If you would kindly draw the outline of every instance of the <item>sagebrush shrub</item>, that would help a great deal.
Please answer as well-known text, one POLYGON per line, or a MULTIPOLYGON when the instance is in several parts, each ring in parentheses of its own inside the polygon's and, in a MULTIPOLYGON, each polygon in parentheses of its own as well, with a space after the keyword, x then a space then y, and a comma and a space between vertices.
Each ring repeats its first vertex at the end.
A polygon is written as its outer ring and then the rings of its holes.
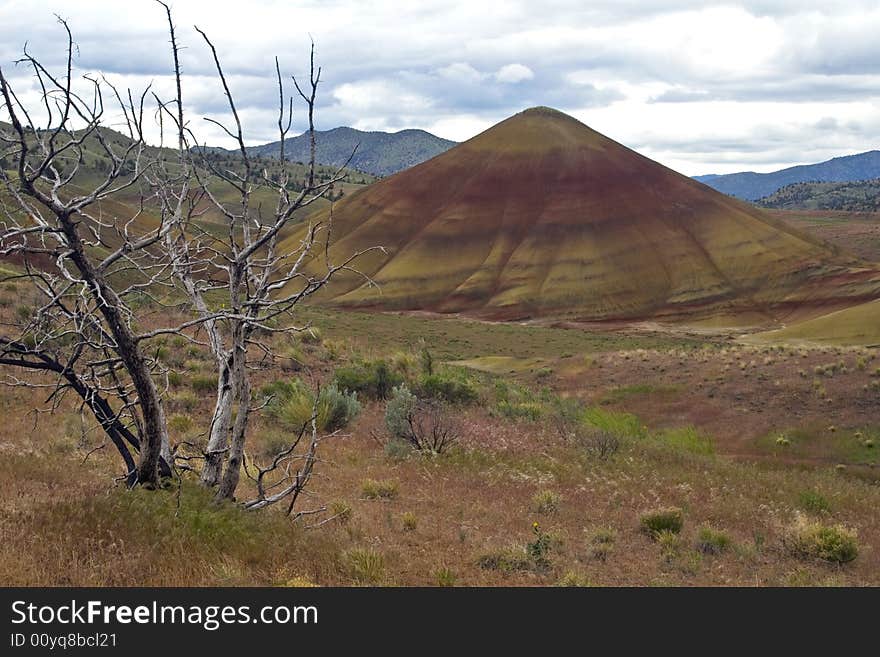
POLYGON ((831 526, 809 520, 802 515, 798 515, 794 522, 787 528, 783 535, 783 544, 787 552, 798 559, 818 559, 833 563, 843 564, 854 560, 859 554, 857 532, 841 525, 831 526))
POLYGON ((394 387, 401 385, 404 378, 398 373, 391 370, 383 360, 377 361, 367 361, 337 369, 334 375, 334 381, 340 390, 351 392, 355 392, 368 398, 381 400, 388 399, 394 387))
POLYGON ((459 440, 461 434, 459 423, 447 410, 443 403, 433 400, 421 400, 404 385, 394 388, 391 398, 386 406, 385 421, 391 437, 386 447, 395 441, 404 442, 416 450, 435 454, 439 454, 459 440))
POLYGON ((314 392, 298 379, 287 381, 278 381, 263 388, 263 394, 274 396, 268 407, 268 413, 290 430, 299 431, 304 426, 308 427, 314 413, 317 430, 331 432, 343 428, 353 421, 362 409, 355 392, 342 393, 334 382, 320 390, 316 406, 314 392))
POLYGON ((453 404, 469 404, 475 402, 478 398, 478 391, 467 379, 455 378, 447 374, 434 373, 422 376, 418 383, 417 390, 420 397, 438 399, 453 404))

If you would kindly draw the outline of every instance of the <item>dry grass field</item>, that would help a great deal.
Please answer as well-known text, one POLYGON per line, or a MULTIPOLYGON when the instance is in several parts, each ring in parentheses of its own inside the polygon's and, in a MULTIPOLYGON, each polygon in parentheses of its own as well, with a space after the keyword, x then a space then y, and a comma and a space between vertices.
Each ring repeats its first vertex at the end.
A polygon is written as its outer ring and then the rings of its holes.
MULTIPOLYGON (((293 525, 278 508, 248 514, 231 505, 217 507, 188 475, 161 492, 129 491, 113 483, 119 464, 95 432, 84 432, 76 407, 67 403, 52 415, 27 413, 44 401, 39 390, 1 389, 4 421, 0 430, 0 582, 6 585, 639 585, 880 585, 880 522, 875 447, 880 437, 880 364, 875 349, 744 344, 726 335, 698 335, 628 329, 605 331, 390 314, 351 313, 307 307, 302 313, 319 331, 280 349, 307 367, 295 373, 276 364, 259 373, 261 383, 300 376, 306 381, 326 381, 350 365, 384 358, 393 372, 418 382, 420 352, 427 344, 441 379, 463 385, 476 396, 452 407, 462 438, 443 454, 431 456, 386 446, 385 402, 363 398, 361 415, 338 436, 323 443, 319 468, 303 508, 328 508, 293 525), (584 428, 617 438, 617 451, 605 454, 560 432, 554 418, 563 399, 579 399, 584 428), (647 515, 656 512, 665 531, 646 530, 647 515)), ((211 410, 210 396, 202 393, 206 355, 172 338, 164 357, 187 372, 165 395, 175 439, 200 440, 211 410)), ((247 456, 259 462, 285 438, 285 426, 265 414, 255 427, 247 456)), ((10 289, 4 290, 2 313, 13 313, 25 301, 10 289)))

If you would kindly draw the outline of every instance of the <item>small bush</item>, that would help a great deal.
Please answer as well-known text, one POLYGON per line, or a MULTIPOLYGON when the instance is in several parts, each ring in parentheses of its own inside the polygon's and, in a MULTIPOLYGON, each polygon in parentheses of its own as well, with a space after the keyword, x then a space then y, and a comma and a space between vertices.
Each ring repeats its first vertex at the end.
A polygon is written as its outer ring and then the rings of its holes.
POLYGON ((645 513, 640 518, 640 523, 642 530, 657 540, 658 536, 660 532, 670 532, 676 534, 680 532, 683 526, 683 513, 681 509, 674 507, 656 509, 645 513))
POLYGON ((427 347, 423 346, 420 351, 419 356, 420 364, 423 375, 432 375, 434 372, 434 361, 433 356, 427 347))
POLYGON ((468 380, 458 379, 445 375, 436 373, 422 376, 416 390, 420 397, 441 400, 453 404, 469 404, 475 402, 478 398, 478 392, 468 380))
POLYGON ((344 561, 347 565, 351 575, 356 582, 363 584, 375 584, 379 582, 384 578, 385 572, 384 556, 379 552, 371 548, 367 549, 354 548, 344 553, 344 561))
POLYGON ((548 558, 550 551, 554 549, 555 540, 553 536, 542 530, 538 522, 534 522, 532 527, 534 536, 533 540, 526 544, 526 553, 533 561, 537 570, 546 570, 551 565, 548 558))
POLYGON ((800 493, 798 500, 800 506, 806 511, 816 513, 827 513, 831 511, 831 506, 827 499, 820 493, 814 490, 807 490, 800 493))
POLYGON ((443 404, 434 400, 421 400, 411 393, 404 384, 393 390, 392 397, 387 404, 385 416, 386 426, 392 437, 389 443, 394 440, 405 442, 416 450, 435 454, 439 454, 458 441, 461 433, 459 423, 448 412, 443 404))
POLYGON ((696 548, 701 552, 705 554, 719 554, 727 550, 731 542, 729 535, 721 530, 717 530, 706 524, 699 529, 696 542, 696 548))
POLYGON ((403 531, 407 532, 411 532, 416 530, 417 526, 417 518, 415 514, 409 511, 402 514, 402 527, 403 531))
POLYGON ((367 398, 383 400, 389 397, 394 387, 401 385, 403 381, 403 377, 389 368, 385 361, 380 360, 372 362, 365 362, 355 365, 337 369, 334 375, 334 380, 340 390, 357 393, 367 398))
POLYGON ((398 493, 399 485, 397 481, 393 480, 381 480, 365 479, 361 485, 361 491, 364 498, 369 499, 391 499, 396 497, 398 493))
POLYGON ((575 442, 587 452, 592 457, 602 460, 608 459, 619 451, 621 444, 620 438, 613 433, 603 430, 588 430, 584 431, 579 429, 575 433, 575 442))
POLYGON ((168 375, 168 382, 169 386, 174 387, 179 387, 184 384, 184 379, 183 375, 179 372, 175 371, 169 371, 167 377, 168 375))
POLYGON ((264 387, 263 394, 275 396, 268 406, 268 413, 288 428, 297 432, 309 424, 314 413, 317 428, 321 431, 331 432, 343 428, 352 422, 360 412, 361 406, 357 399, 357 394, 353 392, 347 394, 341 393, 334 382, 320 390, 316 407, 314 392, 298 379, 294 379, 288 382, 280 381, 264 387))
POLYGON ((410 457, 414 450, 410 443, 396 437, 392 437, 386 441, 383 449, 385 456, 394 461, 402 461, 410 457))
POLYGON ((561 499, 558 493, 548 490, 543 490, 536 493, 532 498, 532 509, 537 513, 545 514, 554 512, 558 509, 561 499))
POLYGON ((859 548, 856 532, 841 525, 829 526, 810 521, 803 516, 798 515, 794 523, 788 527, 783 536, 783 544, 787 552, 798 559, 818 559, 833 563, 841 564, 851 562, 858 556, 859 548))

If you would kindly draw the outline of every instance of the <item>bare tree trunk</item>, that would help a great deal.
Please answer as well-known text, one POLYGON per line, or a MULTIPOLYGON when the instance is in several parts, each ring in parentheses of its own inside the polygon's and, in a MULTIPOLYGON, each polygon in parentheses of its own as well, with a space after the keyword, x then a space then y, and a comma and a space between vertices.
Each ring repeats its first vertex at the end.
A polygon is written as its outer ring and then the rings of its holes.
POLYGON ((220 480, 229 444, 229 434, 232 415, 233 396, 235 384, 232 378, 231 358, 217 358, 220 366, 218 381, 217 397, 213 414, 209 438, 205 453, 205 464, 202 471, 201 480, 203 485, 211 487, 217 486, 220 480))
POLYGON ((159 394, 147 361, 140 348, 137 337, 122 315, 123 304, 116 293, 86 255, 83 243, 74 221, 70 215, 59 215, 60 225, 72 250, 70 257, 98 301, 98 309, 104 317, 117 344, 117 352, 131 378, 136 391, 143 418, 144 434, 141 441, 137 478, 138 484, 156 488, 159 482, 159 463, 164 451, 167 453, 166 460, 170 465, 171 458, 164 411, 159 394))
POLYGON ((233 429, 229 452, 224 473, 216 494, 216 500, 234 499, 234 494, 239 482, 250 410, 250 396, 251 392, 249 378, 246 371, 246 353, 243 347, 246 338, 235 334, 244 333, 245 327, 239 322, 234 331, 234 338, 236 346, 233 358, 233 378, 235 382, 235 392, 237 404, 237 413, 233 429))

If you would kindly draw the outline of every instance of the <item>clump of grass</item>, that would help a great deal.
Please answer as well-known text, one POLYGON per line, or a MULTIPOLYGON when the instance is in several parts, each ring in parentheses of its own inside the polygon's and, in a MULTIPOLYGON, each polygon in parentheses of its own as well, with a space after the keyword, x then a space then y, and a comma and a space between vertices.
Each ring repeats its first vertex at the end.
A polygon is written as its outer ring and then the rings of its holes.
POLYGON ((301 575, 297 575, 283 582, 283 586, 289 588, 311 588, 319 586, 306 577, 301 575))
POLYGON ((294 379, 288 382, 278 381, 263 388, 263 393, 267 396, 274 396, 268 407, 269 413, 282 424, 292 430, 297 431, 311 423, 311 419, 314 413, 317 428, 322 431, 335 431, 349 425, 362 410, 356 393, 342 393, 334 382, 323 388, 319 392, 316 406, 314 392, 298 379, 294 379))
POLYGON ((336 500, 330 503, 329 508, 330 516, 336 519, 341 524, 347 524, 351 519, 353 515, 353 510, 351 504, 344 500, 336 500))
POLYGON ((587 576, 570 570, 568 571, 557 581, 556 586, 561 587, 589 587, 594 586, 587 576))
POLYGON ((303 344, 312 345, 317 345, 322 343, 322 331, 317 327, 309 327, 301 332, 299 335, 299 339, 303 344))
POLYGON ((410 375, 416 371, 418 364, 418 360, 416 356, 408 352, 398 351, 391 356, 390 363, 392 369, 405 377, 410 375))
POLYGON ((691 426, 675 429, 669 429, 659 434, 658 439, 662 445, 668 446, 674 450, 696 454, 710 456, 714 454, 714 445, 711 439, 691 426))
POLYGON ((665 562, 672 562, 679 556, 682 543, 682 539, 678 532, 668 529, 662 529, 653 534, 654 539, 661 549, 661 556, 665 562))
POLYGON ((261 447, 260 451, 265 458, 272 458, 279 453, 287 449, 290 445, 294 437, 283 431, 270 431, 263 433, 260 437, 261 447))
POLYGON ((191 378, 190 383, 193 390, 197 392, 205 392, 214 390, 217 385, 217 380, 215 377, 208 375, 196 375, 191 378))
POLYGON ((361 485, 361 492, 364 498, 369 499, 393 499, 398 495, 399 489, 399 485, 397 481, 393 480, 382 480, 364 479, 361 485))
POLYGON ((183 434, 189 431, 193 425, 193 420, 189 415, 179 414, 173 414, 168 420, 168 428, 172 430, 174 433, 183 434))
POLYGON ((727 550, 731 544, 731 540, 728 534, 722 530, 718 530, 708 525, 705 525, 699 528, 696 541, 696 546, 697 550, 704 554, 719 554, 727 550))
POLYGON ((613 550, 616 539, 616 532, 611 528, 597 528, 589 537, 588 542, 589 553, 592 558, 601 561, 605 561, 613 550))
POLYGON ((541 490, 534 494, 532 498, 532 510, 537 513, 546 514, 555 512, 559 507, 561 500, 560 494, 550 490, 541 490))
POLYGON ((857 533, 852 529, 839 525, 832 526, 809 520, 802 515, 798 515, 793 523, 787 528, 783 535, 783 546, 790 555, 799 559, 817 559, 833 563, 841 564, 850 562, 857 558, 859 551, 857 533))
POLYGON ((501 400, 496 406, 496 410, 500 416, 510 419, 523 419, 534 422, 539 421, 544 410, 540 404, 532 402, 514 402, 506 400, 501 400))
POLYGON ((198 399, 195 394, 189 391, 180 391, 166 397, 170 408, 186 411, 191 411, 195 409, 198 404, 198 399))
POLYGON ((583 421, 601 431, 607 432, 620 438, 643 438, 647 436, 647 428, 636 415, 595 407, 584 410, 583 421))
POLYGON ((477 558, 477 565, 484 570, 495 570, 507 573, 527 571, 532 568, 532 561, 522 548, 514 547, 510 548, 495 550, 484 553, 477 558))
POLYGON ((640 525, 643 531, 648 534, 655 540, 659 540, 659 536, 661 532, 676 534, 680 533, 683 526, 683 513, 681 509, 676 507, 668 507, 649 511, 641 515, 640 520, 640 525))
POLYGON ((805 490, 800 493, 798 497, 799 505, 806 511, 814 513, 829 513, 831 509, 830 503, 822 494, 815 490, 805 490))
POLYGON ((434 575, 436 583, 438 587, 455 587, 457 580, 457 575, 449 568, 444 566, 437 569, 434 575))
POLYGON ((416 530, 417 526, 417 517, 413 512, 407 511, 402 516, 402 527, 403 531, 408 532, 412 532, 416 530))
POLYGON ((384 556, 379 552, 373 549, 354 548, 344 552, 343 559, 351 576, 359 584, 375 584, 381 582, 385 575, 385 563, 384 556))
POLYGON ((345 352, 345 343, 337 340, 324 340, 322 344, 325 351, 325 358, 329 361, 336 361, 345 352))

